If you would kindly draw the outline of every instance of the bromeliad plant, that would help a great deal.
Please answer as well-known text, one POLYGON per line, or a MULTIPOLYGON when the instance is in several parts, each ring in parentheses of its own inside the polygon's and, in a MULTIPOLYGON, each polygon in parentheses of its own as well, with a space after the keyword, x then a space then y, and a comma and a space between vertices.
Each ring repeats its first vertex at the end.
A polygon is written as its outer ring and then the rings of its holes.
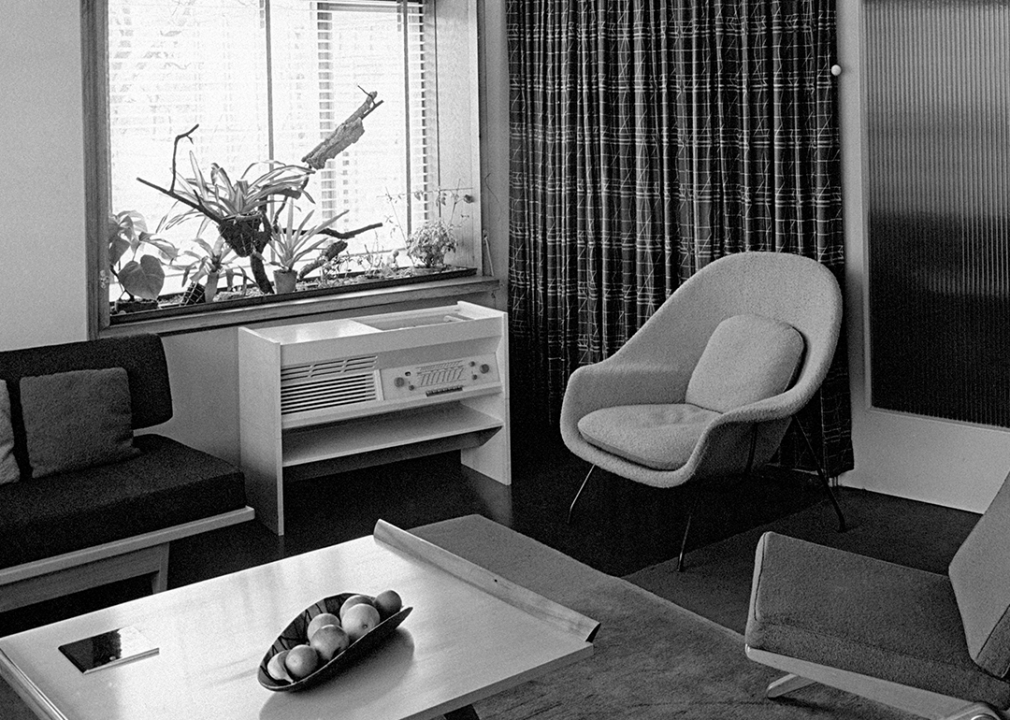
POLYGON ((139 181, 171 197, 185 208, 170 219, 166 225, 166 230, 193 217, 202 217, 215 224, 218 232, 225 242, 239 257, 248 258, 253 276, 261 291, 269 294, 273 289, 264 269, 262 252, 270 241, 272 227, 268 214, 272 202, 294 200, 306 195, 305 188, 313 169, 274 162, 252 163, 238 180, 233 181, 225 169, 212 163, 209 178, 202 171, 194 153, 190 152, 191 177, 182 176, 177 167, 178 142, 194 133, 198 126, 194 126, 190 131, 176 137, 173 155, 173 176, 171 185, 167 190, 139 177, 139 181), (248 177, 254 168, 266 166, 266 171, 251 179, 248 177))
POLYGON ((273 255, 273 262, 285 273, 295 274, 297 265, 304 258, 324 245, 339 242, 324 233, 338 220, 345 215, 347 211, 338 214, 316 225, 308 225, 315 211, 309 211, 296 226, 295 205, 293 201, 287 203, 287 222, 283 225, 273 222, 270 244, 273 255))

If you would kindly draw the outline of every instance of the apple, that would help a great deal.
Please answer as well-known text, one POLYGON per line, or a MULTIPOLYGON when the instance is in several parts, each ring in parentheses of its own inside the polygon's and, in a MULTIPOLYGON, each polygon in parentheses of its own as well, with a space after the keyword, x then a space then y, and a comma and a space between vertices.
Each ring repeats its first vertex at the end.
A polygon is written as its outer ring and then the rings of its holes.
POLYGON ((291 677, 285 667, 285 659, 288 653, 288 650, 282 650, 271 657, 267 665, 267 672, 274 680, 286 682, 291 682, 291 677))
POLYGON ((361 594, 356 594, 349 597, 341 606, 339 612, 339 616, 342 624, 346 612, 352 607, 359 604, 366 604, 373 607, 374 600, 372 597, 361 594))
POLYGON ((379 612, 381 619, 384 620, 400 611, 402 607, 402 601, 398 593, 392 590, 386 590, 375 596, 374 605, 379 612))
POLYGON ((370 604, 360 603, 348 608, 343 614, 342 626, 352 643, 356 641, 381 622, 378 610, 370 604))
POLYGON ((309 645, 317 652, 322 663, 328 662, 335 656, 347 648, 351 642, 347 633, 337 625, 329 624, 321 627, 312 634, 309 645))
POLYGON ((315 650, 309 644, 299 644, 289 650, 284 661, 285 667, 291 676, 296 680, 301 679, 309 675, 316 670, 319 664, 319 658, 315 650))
POLYGON ((306 630, 306 639, 310 639, 318 629, 326 625, 333 625, 340 626, 340 619, 334 614, 326 612, 322 612, 311 619, 306 630))

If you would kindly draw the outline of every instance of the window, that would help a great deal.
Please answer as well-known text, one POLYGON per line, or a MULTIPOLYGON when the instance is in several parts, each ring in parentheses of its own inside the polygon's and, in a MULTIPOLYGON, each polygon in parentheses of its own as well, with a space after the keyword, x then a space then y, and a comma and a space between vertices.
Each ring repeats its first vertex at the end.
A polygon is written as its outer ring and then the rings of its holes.
MULTIPOLYGON (((122 267, 146 254, 158 256, 165 278, 159 292, 161 309, 177 307, 195 278, 207 284, 206 255, 218 251, 220 299, 243 298, 255 293, 250 259, 220 243, 216 223, 195 212, 183 222, 176 221, 188 208, 173 199, 188 178, 218 179, 222 168, 230 183, 259 176, 270 167, 265 161, 304 167, 307 154, 374 95, 361 138, 306 178, 305 194, 292 201, 276 195, 266 215, 282 226, 288 204, 298 209, 295 222, 312 210, 310 226, 342 213, 331 229, 345 235, 346 249, 331 263, 305 277, 310 283, 328 269, 329 287, 360 279, 381 265, 387 278, 421 264, 405 252, 405 239, 428 220, 449 217, 460 249, 450 257, 452 269, 477 272, 472 241, 479 223, 473 168, 476 142, 455 143, 440 155, 438 139, 444 132, 455 138, 476 134, 468 112, 458 112, 477 103, 475 83, 445 82, 452 91, 451 112, 439 117, 439 63, 458 69, 467 45, 438 49, 439 36, 473 31, 471 3, 456 0, 424 0, 104 0, 106 86, 95 94, 106 121, 102 130, 107 149, 95 162, 105 188, 105 215, 132 212, 132 222, 142 215, 148 231, 159 241, 136 246, 142 236, 126 231, 106 259, 96 261, 109 294, 99 293, 98 304, 134 297, 122 267)), ((269 269, 278 258, 267 244, 260 253, 269 269)), ((319 255, 314 249, 302 261, 303 268, 319 255)), ((114 314, 111 323, 130 320, 114 314)))

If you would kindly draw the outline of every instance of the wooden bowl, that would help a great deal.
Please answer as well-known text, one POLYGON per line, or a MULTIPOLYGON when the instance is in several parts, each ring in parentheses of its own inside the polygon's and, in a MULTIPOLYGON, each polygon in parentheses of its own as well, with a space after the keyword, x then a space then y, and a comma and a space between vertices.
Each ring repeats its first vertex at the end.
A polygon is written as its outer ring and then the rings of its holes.
POLYGON ((308 625, 313 617, 322 612, 328 612, 338 616, 341 605, 350 597, 359 593, 344 593, 324 598, 303 611, 288 624, 263 657, 258 670, 258 679, 261 685, 271 691, 287 692, 304 690, 332 677, 368 653, 390 635, 411 612, 412 607, 404 607, 398 612, 384 619, 375 627, 306 677, 290 682, 276 680, 267 673, 267 666, 271 658, 277 653, 308 642, 305 636, 308 625))

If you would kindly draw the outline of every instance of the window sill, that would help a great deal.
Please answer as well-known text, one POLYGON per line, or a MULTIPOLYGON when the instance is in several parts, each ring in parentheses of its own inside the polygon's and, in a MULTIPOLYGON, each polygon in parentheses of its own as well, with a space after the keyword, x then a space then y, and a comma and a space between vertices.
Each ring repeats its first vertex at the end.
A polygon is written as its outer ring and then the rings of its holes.
POLYGON ((292 318, 302 318, 327 313, 378 309, 380 312, 387 306, 446 299, 450 300, 468 296, 494 292, 502 285, 497 278, 488 276, 471 276, 462 278, 358 291, 257 306, 229 309, 196 315, 146 319, 106 327, 99 332, 99 337, 106 337, 148 332, 164 336, 292 318))

